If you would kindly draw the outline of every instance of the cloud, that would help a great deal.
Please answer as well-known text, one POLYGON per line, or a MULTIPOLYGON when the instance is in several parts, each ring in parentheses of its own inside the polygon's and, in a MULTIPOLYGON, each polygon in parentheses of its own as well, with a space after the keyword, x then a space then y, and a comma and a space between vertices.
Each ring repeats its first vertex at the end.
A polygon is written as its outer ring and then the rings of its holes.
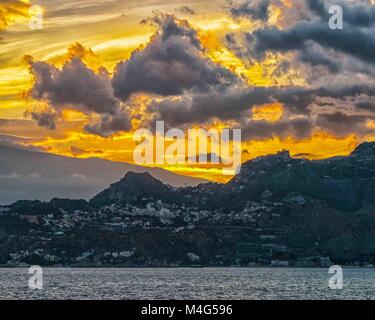
POLYGON ((100 119, 91 123, 90 123, 85 126, 85 130, 89 133, 102 136, 104 137, 108 137, 120 131, 127 131, 131 129, 131 124, 128 115, 125 113, 118 112, 120 113, 114 115, 106 114, 102 115, 100 119))
POLYGON ((370 131, 362 129, 366 126, 366 119, 371 119, 374 114, 365 115, 356 107, 365 96, 367 101, 375 95, 375 86, 357 83, 353 85, 335 85, 314 88, 294 87, 232 87, 224 91, 212 91, 208 93, 188 93, 178 98, 174 97, 158 101, 153 101, 149 106, 149 112, 155 115, 150 122, 151 127, 153 120, 165 120, 167 127, 179 127, 186 128, 194 124, 206 124, 218 120, 231 123, 231 126, 243 128, 243 137, 247 139, 254 139, 293 136, 300 139, 305 138, 312 133, 313 129, 321 129, 327 132, 342 134, 343 132, 364 135, 370 131), (251 111, 254 106, 278 103, 283 106, 283 115, 274 122, 252 119, 251 111), (342 118, 344 125, 340 126, 329 115, 340 109, 340 105, 343 105, 342 118))
POLYGON ((338 5, 342 7, 344 16, 344 24, 349 25, 360 27, 369 27, 375 25, 375 7, 366 0, 362 1, 353 2, 349 4, 348 1, 338 0, 333 1, 313 0, 307 0, 306 3, 310 10, 317 15, 326 20, 329 18, 329 5, 338 5))
POLYGON ((73 146, 71 146, 70 150, 72 154, 72 155, 77 156, 83 155, 89 153, 89 152, 80 148, 73 146))
POLYGON ((316 20, 312 22, 300 22, 287 30, 281 30, 275 27, 266 29, 257 30, 252 34, 247 37, 251 41, 250 45, 254 45, 254 52, 258 57, 262 58, 267 51, 276 51, 280 52, 297 51, 301 51, 305 49, 305 45, 311 41, 320 45, 351 56, 368 63, 375 64, 375 57, 373 53, 375 50, 375 38, 373 37, 374 31, 361 28, 352 27, 341 30, 330 30, 326 21, 322 20, 316 20))
POLYGON ((358 0, 354 1, 340 0, 307 0, 303 1, 297 0, 250 0, 234 1, 228 0, 229 5, 228 10, 229 14, 234 18, 246 18, 253 21, 259 20, 268 25, 273 24, 285 28, 299 21, 312 21, 317 17, 328 22, 330 16, 329 11, 329 7, 333 5, 338 5, 342 7, 344 15, 344 21, 346 25, 361 27, 369 27, 375 24, 375 8, 370 0, 358 0))
POLYGON ((76 57, 80 58, 89 57, 98 57, 92 50, 91 48, 87 48, 78 42, 77 42, 73 44, 68 48, 68 55, 71 59, 76 57))
MULTIPOLYGON (((333 1, 311 0, 304 1, 296 0, 270 0, 268 4, 269 17, 260 24, 255 24, 250 32, 230 33, 225 37, 227 46, 241 59, 250 64, 256 63, 265 64, 271 59, 281 66, 287 64, 294 73, 302 76, 307 84, 320 85, 329 84, 333 81, 343 84, 366 79, 368 83, 374 82, 375 72, 375 57, 373 53, 375 49, 375 21, 374 17, 375 7, 368 0, 346 1, 337 0, 333 1), (331 30, 328 23, 330 18, 329 7, 334 4, 342 6, 344 13, 344 30, 331 30)), ((255 6, 255 1, 247 0, 248 5, 255 6)), ((229 9, 229 13, 238 7, 233 4, 229 9)))
POLYGON ((28 60, 31 72, 33 74, 35 83, 29 94, 32 98, 39 100, 45 100, 55 107, 62 106, 73 105, 85 112, 90 111, 90 112, 114 114, 119 110, 119 101, 114 97, 108 73, 104 70, 99 75, 90 69, 82 62, 80 58, 74 57, 63 65, 61 70, 52 65, 45 62, 36 62, 29 58, 28 60))
POLYGON ((355 106, 356 106, 357 109, 361 110, 370 111, 375 113, 375 97, 367 97, 366 99, 362 99, 357 102, 355 106))
POLYGON ((351 85, 335 85, 313 88, 297 87, 255 87, 233 86, 224 91, 220 91, 214 90, 207 93, 189 93, 177 98, 174 97, 160 101, 153 101, 149 106, 149 111, 157 114, 157 118, 167 121, 170 125, 175 126, 196 123, 203 123, 214 119, 227 120, 238 120, 249 115, 249 111, 254 106, 275 103, 279 103, 283 105, 288 115, 304 115, 309 112, 309 108, 315 103, 319 97, 335 99, 364 95, 371 96, 375 95, 375 86, 358 83, 351 85))
POLYGON ((230 1, 229 4, 230 4, 229 11, 231 16, 235 18, 248 18, 254 20, 259 20, 264 22, 269 19, 269 6, 272 0, 253 0, 251 1, 247 0, 239 3, 234 3, 230 1))
POLYGON ((297 0, 247 0, 237 1, 227 0, 228 6, 228 11, 230 16, 235 19, 247 19, 253 22, 261 22, 261 25, 266 26, 277 25, 284 28, 293 24, 301 20, 310 19, 312 15, 305 3, 305 1, 297 0))
MULTIPOLYGON (((65 109, 71 109, 80 111, 89 116, 94 118, 93 122, 86 125, 85 129, 89 132, 106 137, 117 131, 126 131, 131 128, 130 121, 119 100, 115 97, 111 83, 109 74, 103 67, 97 73, 85 65, 82 61, 80 57, 72 56, 70 60, 63 65, 60 69, 51 64, 45 62, 35 61, 30 57, 26 57, 31 72, 34 78, 34 84, 28 95, 33 99, 47 103, 52 108, 31 111, 27 111, 26 115, 30 116, 37 121, 39 125, 44 126, 50 129, 55 129, 55 120, 61 111, 65 109)), ((83 51, 78 46, 74 47, 80 49, 79 52, 87 54, 87 50, 83 51)), ((70 55, 74 52, 72 48, 70 55)))
MULTIPOLYGON (((286 28, 267 23, 250 33, 243 33, 246 46, 239 49, 251 59, 256 58, 261 61, 269 54, 288 53, 289 59, 276 59, 278 64, 275 72, 281 73, 297 67, 306 78, 306 85, 275 86, 269 87, 249 86, 227 69, 209 59, 196 31, 187 22, 170 15, 159 14, 143 22, 157 27, 157 31, 148 44, 133 52, 129 59, 118 63, 112 77, 103 67, 95 71, 82 61, 87 57, 95 57, 94 52, 77 45, 72 47, 70 59, 60 68, 44 62, 35 62, 29 58, 30 69, 34 77, 34 85, 29 94, 36 100, 43 101, 53 108, 50 114, 33 110, 27 114, 40 124, 51 128, 62 110, 75 109, 88 115, 89 121, 84 128, 86 132, 106 137, 131 128, 131 121, 135 118, 145 126, 152 127, 155 120, 164 120, 168 127, 186 128, 196 124, 207 125, 217 120, 243 129, 243 138, 248 139, 265 139, 291 136, 302 139, 308 137, 316 129, 341 135, 353 133, 363 136, 370 132, 366 121, 373 118, 374 111, 372 102, 375 96, 374 76, 375 70, 371 66, 373 58, 369 53, 374 38, 368 40, 371 31, 365 27, 355 27, 351 30, 329 31, 327 21, 322 21, 318 5, 315 9, 310 5, 293 8, 292 13, 282 12, 292 22, 296 15, 306 17, 286 28), (282 113, 272 122, 252 116, 254 106, 282 104, 282 113), (134 103, 129 98, 136 98, 135 93, 146 93, 147 97, 142 105, 134 103), (358 46, 361 39, 365 41, 364 46, 358 46), (353 41, 359 43, 352 48, 353 41), (340 120, 345 125, 338 125, 340 120)), ((283 5, 283 1, 254 1, 246 9, 269 8, 266 4, 283 5)), ((228 40, 235 44, 235 37, 228 36, 228 40)), ((268 15, 261 15, 261 19, 269 20, 268 15)))
POLYGON ((323 66, 328 69, 331 73, 335 74, 341 72, 344 67, 342 60, 334 59, 334 56, 328 52, 326 49, 321 46, 314 43, 309 42, 302 48, 299 54, 299 60, 303 63, 309 64, 313 67, 319 66, 323 66))
POLYGON ((241 10, 238 8, 260 8, 260 2, 264 12, 268 12, 274 7, 280 7, 280 12, 275 21, 271 21, 267 15, 262 16, 264 23, 251 32, 245 32, 239 37, 232 34, 228 35, 227 40, 228 46, 236 51, 239 56, 246 57, 250 60, 255 59, 262 60, 270 53, 295 53, 298 61, 294 61, 295 66, 300 67, 297 62, 314 67, 325 66, 331 73, 346 72, 356 72, 365 73, 366 66, 370 63, 370 74, 374 75, 375 57, 373 53, 375 49, 375 39, 373 35, 375 31, 375 7, 366 0, 351 2, 338 0, 334 1, 310 0, 297 4, 295 0, 290 0, 290 5, 286 5, 286 1, 272 0, 261 2, 248 0, 240 5, 232 5, 229 9, 231 16, 237 9, 244 16, 249 16, 245 9, 241 10), (328 22, 330 18, 329 6, 333 4, 339 5, 343 8, 344 16, 344 30, 330 30, 328 22), (236 44, 240 37, 242 41, 242 47, 236 44))
POLYGON ((280 121, 272 123, 265 121, 259 121, 249 120, 243 127, 242 132, 242 136, 244 140, 249 140, 254 139, 258 140, 267 139, 271 139, 277 137, 281 138, 294 137, 300 139, 306 138, 310 136, 314 128, 314 124, 311 119, 306 117, 307 118, 288 119, 284 119, 280 121))
POLYGON ((191 8, 187 6, 183 6, 181 7, 177 10, 178 12, 183 14, 186 15, 194 15, 196 14, 195 10, 194 10, 191 8))
POLYGON ((103 151, 101 150, 88 150, 82 149, 78 147, 74 146, 71 146, 70 149, 71 154, 74 156, 78 156, 90 154, 103 154, 103 151))
POLYGON ((31 5, 29 1, 13 0, 2 0, 0 3, 0 31, 6 28, 12 24, 18 21, 23 21, 27 19, 29 15, 28 11, 31 5))
MULTIPOLYGON (((334 1, 311 0, 303 1, 288 0, 252 1, 249 0, 234 4, 229 9, 230 16, 245 18, 252 20, 261 20, 262 24, 255 24, 250 32, 229 33, 225 38, 228 47, 235 52, 238 57, 250 64, 256 62, 265 66, 269 59, 276 61, 276 73, 293 70, 304 78, 305 87, 273 87, 262 91, 255 88, 245 90, 240 94, 233 92, 230 99, 235 107, 232 120, 240 124, 245 129, 244 134, 250 137, 258 137, 283 136, 285 132, 297 137, 303 137, 314 129, 320 129, 340 136, 352 133, 363 136, 371 132, 366 122, 374 117, 375 69, 375 31, 374 6, 367 0, 352 2, 338 0, 334 1), (274 123, 248 121, 250 108, 254 103, 254 96, 266 103, 275 102, 282 103, 285 110, 283 118, 274 123), (330 30, 329 25, 329 6, 334 4, 342 5, 344 13, 344 30, 330 30), (252 16, 252 13, 261 10, 264 14, 259 18, 252 16)), ((204 108, 202 103, 199 108, 195 97, 186 109, 190 112, 204 108)), ((172 118, 173 106, 164 107, 163 116, 169 111, 168 117, 172 118)), ((219 119, 228 118, 221 112, 224 108, 219 108, 217 115, 219 119)), ((183 118, 181 112, 176 119, 183 118)))
MULTIPOLYGON (((42 152, 46 151, 45 147, 35 146, 34 147, 33 143, 41 141, 37 139, 20 137, 12 135, 0 134, 0 147, 3 146, 7 146, 12 147, 29 150, 42 152)), ((14 120, 8 120, 0 119, 0 127, 4 122, 8 122, 13 124, 18 121, 14 120)))
POLYGON ((232 72, 220 65, 207 58, 199 40, 196 31, 184 20, 180 20, 170 15, 159 14, 153 18, 146 20, 158 26, 159 30, 151 39, 149 43, 145 48, 137 50, 131 55, 130 59, 119 63, 116 67, 112 82, 115 93, 115 95, 123 100, 127 100, 133 93, 142 92, 164 96, 179 95, 187 90, 191 90, 201 92, 209 91, 212 87, 222 88, 239 80, 232 72))
POLYGON ((35 61, 30 57, 25 57, 34 78, 34 84, 28 94, 33 100, 41 101, 51 107, 55 114, 48 113, 44 110, 35 110, 26 113, 40 124, 53 130, 55 121, 60 115, 62 110, 67 109, 77 110, 89 116, 90 122, 86 124, 84 128, 86 132, 107 137, 118 131, 126 131, 131 129, 131 122, 129 117, 130 97, 136 93, 145 93, 162 98, 182 95, 187 92, 192 93, 207 93, 224 91, 243 82, 233 72, 214 62, 208 57, 200 41, 196 30, 191 27, 186 20, 179 20, 174 16, 160 13, 151 18, 147 19, 142 23, 149 23, 157 27, 157 31, 146 46, 134 51, 129 59, 118 63, 112 77, 106 69, 100 67, 96 72, 85 63, 89 58, 95 59, 97 56, 90 50, 77 43, 69 48, 68 61, 60 68, 46 62, 35 61))
POLYGON ((34 120, 37 121, 38 126, 44 127, 50 130, 55 130, 56 128, 55 119, 56 121, 56 112, 51 108, 45 108, 37 110, 39 109, 27 110, 25 111, 25 115, 26 117, 30 117, 34 120))
POLYGON ((318 115, 316 123, 317 125, 328 129, 329 132, 333 133, 337 136, 344 136, 351 132, 355 133, 361 136, 374 132, 374 130, 367 127, 365 123, 369 120, 375 120, 375 114, 371 117, 362 115, 354 114, 346 114, 340 111, 328 114, 322 114, 318 115))
POLYGON ((328 10, 326 7, 324 2, 319 0, 306 0, 306 3, 311 12, 322 17, 327 18, 328 16, 328 10))
POLYGON ((273 89, 259 87, 251 88, 234 86, 224 91, 213 90, 209 92, 201 93, 187 93, 181 97, 165 99, 161 101, 153 101, 149 106, 149 111, 155 114, 155 119, 161 119, 171 126, 179 126, 190 125, 196 123, 205 123, 215 119, 228 120, 240 119, 245 111, 248 111, 252 105, 259 105, 274 102, 269 92, 273 89))

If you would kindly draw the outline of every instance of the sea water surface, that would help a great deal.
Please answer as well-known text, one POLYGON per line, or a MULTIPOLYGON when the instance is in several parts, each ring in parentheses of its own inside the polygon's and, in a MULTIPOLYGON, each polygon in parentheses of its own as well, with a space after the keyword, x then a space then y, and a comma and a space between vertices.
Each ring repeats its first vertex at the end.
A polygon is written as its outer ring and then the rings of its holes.
POLYGON ((27 267, 17 269, 0 269, 0 299, 7 299, 93 299, 97 300, 108 299, 152 299, 164 300, 171 299, 194 299, 201 300, 205 299, 220 300, 226 299, 239 300, 300 299, 375 299, 375 269, 352 268, 344 269, 344 288, 340 290, 333 290, 329 288, 328 281, 331 276, 327 269, 257 268, 212 268, 192 269, 186 268, 166 269, 135 269, 97 268, 93 269, 63 268, 47 268, 43 270, 43 290, 33 290, 28 287, 29 276, 27 267))

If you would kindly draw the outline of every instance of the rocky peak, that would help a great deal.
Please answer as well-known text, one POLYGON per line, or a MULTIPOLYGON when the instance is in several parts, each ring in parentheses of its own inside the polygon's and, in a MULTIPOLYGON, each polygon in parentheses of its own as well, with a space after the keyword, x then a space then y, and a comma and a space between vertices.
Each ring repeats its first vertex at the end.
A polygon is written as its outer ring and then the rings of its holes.
POLYGON ((352 158, 353 157, 361 157, 359 158, 368 157, 375 158, 375 142, 366 142, 361 144, 351 153, 352 158))
POLYGON ((250 161, 251 162, 259 163, 276 162, 288 162, 292 159, 288 150, 283 150, 276 153, 277 154, 272 154, 264 156, 262 156, 250 161))
POLYGON ((144 198, 162 199, 170 194, 172 190, 172 188, 164 184, 160 181, 156 179, 148 173, 140 173, 128 172, 123 179, 118 182, 111 184, 109 188, 100 193, 91 200, 90 202, 95 205, 120 204, 142 200, 144 198))
POLYGON ((163 183, 155 178, 147 172, 141 173, 128 172, 123 179, 122 179, 118 182, 112 185, 120 184, 125 185, 158 185, 163 184, 163 183))

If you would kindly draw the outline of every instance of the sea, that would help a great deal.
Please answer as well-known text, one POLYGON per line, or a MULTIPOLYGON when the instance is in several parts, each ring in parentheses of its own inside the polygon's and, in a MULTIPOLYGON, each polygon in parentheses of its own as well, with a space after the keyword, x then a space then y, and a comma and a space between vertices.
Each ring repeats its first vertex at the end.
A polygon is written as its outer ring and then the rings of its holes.
POLYGON ((185 300, 280 300, 322 300, 375 299, 375 269, 369 268, 343 268, 343 289, 330 289, 329 280, 332 276, 327 269, 261 268, 152 268, 148 269, 140 268, 135 269, 125 268, 49 268, 43 269, 42 279, 43 289, 30 289, 29 284, 30 273, 28 268, 18 268, 14 269, 0 269, 0 299, 19 300, 17 299, 38 300, 50 299, 58 300, 185 300))

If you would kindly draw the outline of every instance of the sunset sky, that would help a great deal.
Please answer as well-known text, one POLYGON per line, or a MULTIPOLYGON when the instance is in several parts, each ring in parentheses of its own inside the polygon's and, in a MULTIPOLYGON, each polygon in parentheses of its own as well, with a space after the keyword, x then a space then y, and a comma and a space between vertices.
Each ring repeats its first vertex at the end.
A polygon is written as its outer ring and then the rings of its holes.
MULTIPOLYGON (((295 156, 317 159, 348 154, 361 141, 375 141, 375 1, 269 0, 225 1, 165 0, 70 0, 18 1, 0 0, 0 140, 52 153, 74 157, 99 157, 115 161, 132 162, 134 145, 132 132, 139 128, 152 128, 156 120, 164 120, 168 128, 241 128, 243 137, 243 161, 287 148, 295 156), (341 4, 344 11, 344 30, 331 30, 328 25, 330 4, 341 4), (43 30, 33 30, 29 28, 30 5, 39 5, 44 9, 43 30)), ((220 181, 227 180, 216 166, 163 166, 173 172, 220 181)))

